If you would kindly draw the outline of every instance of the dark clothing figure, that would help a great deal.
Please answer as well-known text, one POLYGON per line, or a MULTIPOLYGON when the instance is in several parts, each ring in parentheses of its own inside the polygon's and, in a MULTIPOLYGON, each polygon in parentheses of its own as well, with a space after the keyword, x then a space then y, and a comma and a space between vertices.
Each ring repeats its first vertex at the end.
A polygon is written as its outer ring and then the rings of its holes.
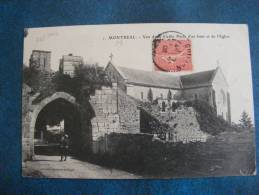
POLYGON ((60 148, 61 160, 62 162, 64 158, 64 161, 66 161, 68 153, 69 147, 69 142, 68 135, 62 135, 61 137, 60 144, 60 148))

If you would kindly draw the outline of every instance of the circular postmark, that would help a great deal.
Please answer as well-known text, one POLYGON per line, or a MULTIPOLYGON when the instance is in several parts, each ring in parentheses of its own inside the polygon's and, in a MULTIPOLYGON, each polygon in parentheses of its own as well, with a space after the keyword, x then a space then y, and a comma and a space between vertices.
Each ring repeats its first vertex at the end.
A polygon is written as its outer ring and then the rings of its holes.
POLYGON ((187 38, 184 34, 174 31, 168 31, 162 33, 158 35, 153 39, 152 46, 153 51, 152 52, 152 56, 154 65, 156 70, 164 71, 168 72, 191 71, 192 69, 192 57, 191 44, 191 40, 187 38))

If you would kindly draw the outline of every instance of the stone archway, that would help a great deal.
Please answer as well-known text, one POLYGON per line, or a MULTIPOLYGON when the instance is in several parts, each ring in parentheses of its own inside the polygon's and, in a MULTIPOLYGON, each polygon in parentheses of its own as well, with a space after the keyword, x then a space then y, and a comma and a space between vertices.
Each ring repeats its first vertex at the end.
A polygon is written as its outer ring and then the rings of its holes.
POLYGON ((67 93, 63 92, 56 92, 51 96, 44 99, 40 102, 34 106, 33 105, 33 110, 31 114, 30 131, 34 133, 35 126, 36 122, 36 120, 41 110, 47 105, 55 100, 59 99, 63 99, 75 105, 76 104, 75 97, 74 97, 67 93))
POLYGON ((22 158, 25 160, 28 159, 32 159, 34 155, 34 137, 36 121, 39 114, 44 108, 52 102, 56 100, 61 99, 71 104, 76 106, 77 105, 75 97, 67 93, 63 92, 57 92, 52 95, 46 98, 35 104, 31 104, 30 102, 30 111, 28 112, 29 124, 26 129, 23 129, 23 156, 26 156, 22 158))

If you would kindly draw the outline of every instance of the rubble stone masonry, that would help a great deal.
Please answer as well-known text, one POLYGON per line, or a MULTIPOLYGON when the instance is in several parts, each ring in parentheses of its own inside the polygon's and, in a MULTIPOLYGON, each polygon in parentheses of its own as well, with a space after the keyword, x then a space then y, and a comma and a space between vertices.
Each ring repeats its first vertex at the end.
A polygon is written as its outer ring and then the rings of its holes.
POLYGON ((119 132, 120 130, 119 119, 117 101, 117 85, 112 88, 106 87, 102 87, 102 89, 98 90, 95 91, 95 95, 90 97, 90 102, 93 108, 95 113, 95 117, 91 120, 93 141, 96 141, 103 136, 112 132, 119 132))
POLYGON ((118 111, 120 118, 120 127, 122 132, 129 133, 140 133, 140 111, 138 108, 138 104, 136 101, 136 100, 129 96, 121 90, 119 88, 118 93, 118 111))
POLYGON ((136 103, 134 99, 125 94, 125 92, 118 88, 115 82, 112 87, 103 87, 99 90, 95 90, 95 95, 90 97, 90 102, 95 112, 95 117, 91 120, 92 128, 92 138, 93 142, 92 147, 93 152, 105 151, 105 144, 103 141, 107 135, 113 132, 120 133, 140 133, 140 113, 136 103))
POLYGON ((200 142, 204 142, 207 140, 208 134, 200 130, 200 126, 198 121, 197 119, 197 115, 198 113, 192 107, 180 106, 174 111, 168 108, 165 112, 161 112, 161 107, 158 105, 152 105, 152 109, 151 110, 149 109, 150 114, 156 118, 162 123, 166 123, 170 126, 170 130, 168 133, 168 141, 177 142, 182 142, 184 143, 200 141, 200 142))
POLYGON ((32 153, 34 151, 31 151, 31 140, 32 138, 30 136, 30 121, 31 123, 30 116, 30 109, 31 105, 29 92, 30 93, 31 91, 30 86, 29 88, 26 84, 23 84, 22 97, 22 159, 23 161, 29 159, 31 159, 32 153))

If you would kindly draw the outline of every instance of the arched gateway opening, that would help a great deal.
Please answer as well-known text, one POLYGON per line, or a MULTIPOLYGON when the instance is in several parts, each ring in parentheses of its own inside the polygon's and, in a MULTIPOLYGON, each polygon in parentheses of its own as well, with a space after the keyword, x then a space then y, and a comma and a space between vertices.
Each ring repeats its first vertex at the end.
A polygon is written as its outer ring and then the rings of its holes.
POLYGON ((82 135, 81 134, 81 129, 82 127, 80 119, 80 114, 79 107, 76 103, 74 97, 66 93, 62 92, 58 92, 36 104, 32 114, 32 119, 30 128, 33 133, 33 154, 55 155, 59 155, 59 143, 61 134, 66 133, 69 137, 71 149, 72 155, 78 146, 79 142, 78 141, 82 135))

